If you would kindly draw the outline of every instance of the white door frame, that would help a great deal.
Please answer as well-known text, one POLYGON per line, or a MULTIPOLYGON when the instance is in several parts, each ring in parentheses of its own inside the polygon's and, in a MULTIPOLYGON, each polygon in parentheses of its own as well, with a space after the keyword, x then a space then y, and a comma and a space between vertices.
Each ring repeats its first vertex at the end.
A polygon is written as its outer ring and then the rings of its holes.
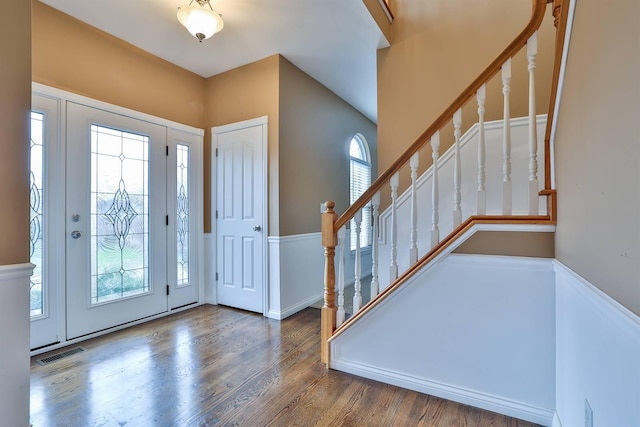
POLYGON ((217 138, 219 134, 226 132, 233 131, 256 126, 262 126, 263 133, 262 138, 263 182, 263 210, 262 215, 263 233, 260 233, 263 252, 263 281, 262 285, 263 289, 263 316, 267 315, 269 308, 269 278, 268 274, 269 266, 268 240, 269 230, 268 214, 269 210, 268 183, 268 116, 262 116, 257 118, 246 120, 225 125, 217 126, 211 128, 211 139, 212 143, 211 158, 211 232, 213 236, 212 249, 212 256, 211 265, 215 266, 212 272, 212 301, 217 305, 217 284, 216 275, 218 271, 217 260, 217 250, 219 234, 216 225, 217 197, 217 172, 218 168, 216 152, 218 148, 217 138))
MULTIPOLYGON (((204 130, 120 106, 97 100, 32 81, 32 95, 42 96, 56 100, 58 104, 58 123, 59 152, 53 154, 53 160, 57 163, 50 185, 55 187, 56 197, 51 208, 54 212, 50 212, 50 219, 59 214, 59 223, 64 219, 64 213, 66 196, 65 192, 66 148, 66 105, 69 101, 156 124, 165 126, 169 129, 179 130, 199 136, 199 152, 202 153, 202 143, 204 136, 204 130)), ((124 325, 87 335, 81 338, 66 340, 66 280, 64 268, 57 268, 52 279, 58 283, 56 296, 57 304, 50 306, 51 310, 58 309, 57 330, 60 343, 29 352, 31 356, 50 351, 155 319, 163 317, 205 303, 204 250, 203 220, 204 216, 203 207, 205 202, 201 200, 201 207, 197 213, 197 228, 198 252, 197 256, 199 267, 197 272, 200 289, 198 304, 170 311, 124 325)), ((66 265, 66 257, 64 251, 65 237, 65 226, 56 224, 49 228, 54 234, 52 243, 56 248, 59 258, 58 265, 66 265)), ((198 175, 199 183, 198 194, 202 194, 204 180, 201 168, 198 175)))

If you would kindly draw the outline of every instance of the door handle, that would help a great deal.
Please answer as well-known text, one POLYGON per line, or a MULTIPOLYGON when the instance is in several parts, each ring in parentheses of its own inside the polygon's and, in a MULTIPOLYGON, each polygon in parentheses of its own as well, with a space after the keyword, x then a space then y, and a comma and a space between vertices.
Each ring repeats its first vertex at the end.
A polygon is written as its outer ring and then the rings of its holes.
POLYGON ((261 231, 261 226, 259 225, 257 225, 253 227, 253 230, 258 232, 261 231))
POLYGON ((71 236, 73 239, 77 239, 81 237, 81 232, 77 230, 75 230, 71 232, 71 236))

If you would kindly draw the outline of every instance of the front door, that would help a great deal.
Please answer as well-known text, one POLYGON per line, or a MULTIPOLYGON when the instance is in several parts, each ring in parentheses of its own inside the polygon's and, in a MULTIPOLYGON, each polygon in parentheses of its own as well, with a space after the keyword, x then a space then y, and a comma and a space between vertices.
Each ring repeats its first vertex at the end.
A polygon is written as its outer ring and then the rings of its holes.
POLYGON ((67 106, 67 185, 66 223, 67 340, 157 314, 167 310, 167 236, 166 127, 70 102, 67 106))
POLYGON ((264 271, 265 263, 266 221, 265 207, 266 181, 264 175, 265 167, 267 123, 265 118, 219 127, 213 129, 213 144, 216 149, 217 182, 215 223, 217 239, 217 299, 220 304, 262 313, 264 305, 263 300, 265 275, 264 271))

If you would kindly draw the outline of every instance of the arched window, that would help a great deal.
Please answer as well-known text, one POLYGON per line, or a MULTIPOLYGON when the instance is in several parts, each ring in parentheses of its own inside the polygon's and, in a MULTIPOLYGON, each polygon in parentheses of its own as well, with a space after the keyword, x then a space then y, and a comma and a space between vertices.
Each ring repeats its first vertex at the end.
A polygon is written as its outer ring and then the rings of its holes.
MULTIPOLYGON (((349 149, 350 161, 350 203, 353 204, 364 192, 371 185, 371 160, 369 150, 366 141, 362 135, 356 134, 351 140, 349 149)), ((372 242, 371 217, 371 206, 369 203, 363 210, 363 214, 361 226, 360 243, 360 248, 370 246, 372 242)), ((355 250, 356 246, 356 239, 355 222, 352 218, 351 222, 350 245, 351 250, 355 250)))

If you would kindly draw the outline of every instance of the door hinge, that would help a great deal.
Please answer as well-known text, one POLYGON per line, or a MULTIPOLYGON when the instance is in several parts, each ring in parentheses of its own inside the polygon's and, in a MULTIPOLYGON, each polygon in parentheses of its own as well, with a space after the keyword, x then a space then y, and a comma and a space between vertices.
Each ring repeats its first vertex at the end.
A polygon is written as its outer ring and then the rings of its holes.
POLYGON ((167 296, 170 295, 170 287, 167 283, 166 288, 166 294, 167 296))
POLYGON ((169 223, 169 217, 170 216, 166 215, 166 224, 168 227, 169 223))
POLYGON ((166 156, 169 156, 169 148, 167 144, 166 149, 166 156))
POLYGON ((218 219, 218 210, 216 210, 215 213, 215 218, 218 219))
POLYGON ((215 156, 218 157, 218 148, 216 148, 215 151, 215 156))
POLYGON ((216 271, 215 276, 215 280, 218 281, 218 274, 216 271))

